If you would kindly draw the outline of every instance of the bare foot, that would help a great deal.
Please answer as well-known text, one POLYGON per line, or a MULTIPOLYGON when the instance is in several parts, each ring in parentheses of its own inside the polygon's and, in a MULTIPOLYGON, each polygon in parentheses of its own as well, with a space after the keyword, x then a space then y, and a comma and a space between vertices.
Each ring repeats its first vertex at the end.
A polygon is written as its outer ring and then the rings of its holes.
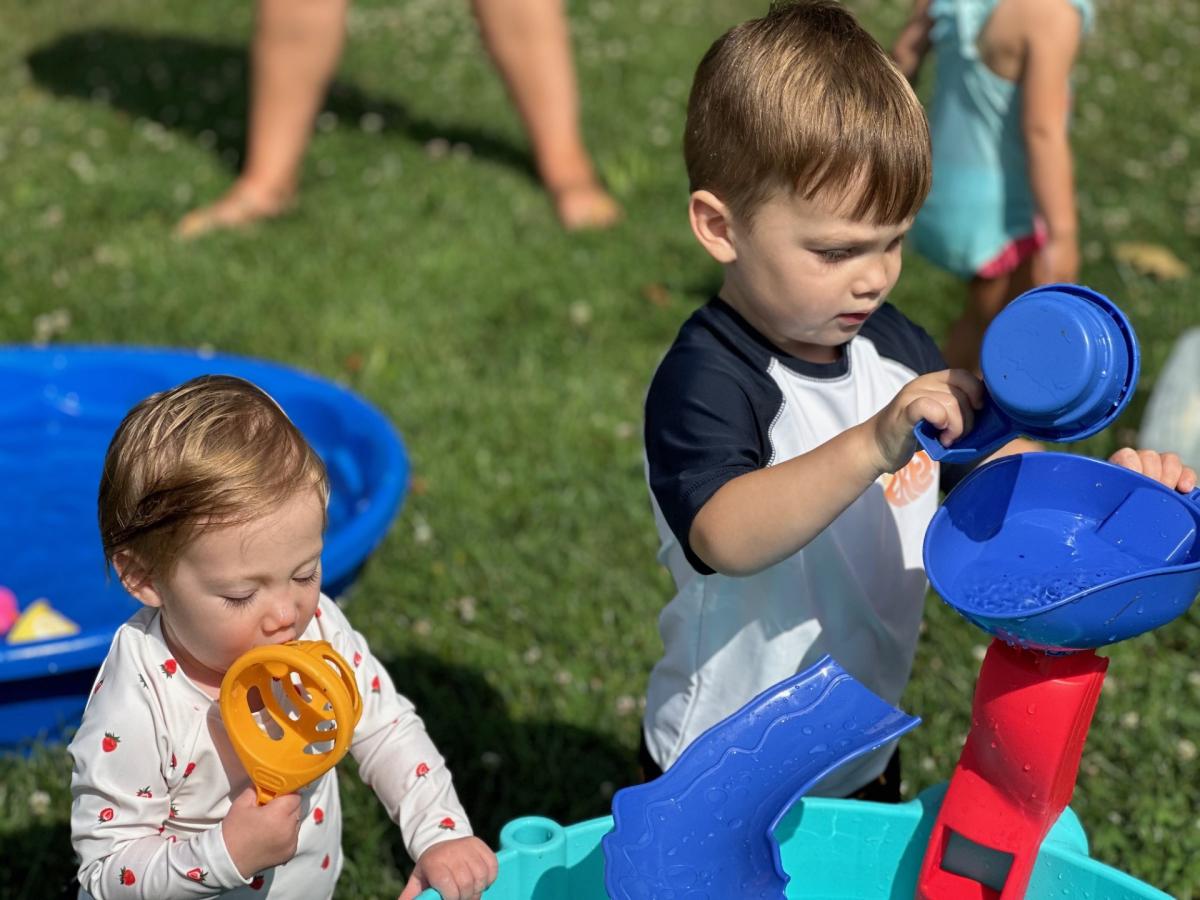
POLYGON ((622 209, 613 197, 597 183, 589 181, 550 190, 558 217, 564 229, 568 231, 605 229, 615 224, 622 217, 622 209))
POLYGON ((176 226, 174 233, 178 239, 190 240, 215 231, 244 228, 260 221, 277 217, 294 208, 294 198, 290 196, 279 198, 270 198, 246 187, 235 184, 229 191, 214 203, 191 211, 184 216, 176 226))

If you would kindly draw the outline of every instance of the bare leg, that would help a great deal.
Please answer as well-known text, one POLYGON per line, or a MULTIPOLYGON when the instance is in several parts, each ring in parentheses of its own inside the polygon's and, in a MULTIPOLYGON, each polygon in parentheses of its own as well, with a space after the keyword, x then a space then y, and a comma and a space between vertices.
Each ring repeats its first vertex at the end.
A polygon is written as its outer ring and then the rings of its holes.
POLYGON ((1022 262, 1014 271, 1004 276, 992 279, 974 278, 968 283, 968 300, 959 319, 952 326, 943 352, 949 367, 962 368, 978 373, 980 366, 980 353, 983 336, 988 326, 998 313, 1013 299, 1033 287, 1033 257, 1022 262))
POLYGON ((608 227, 620 217, 620 207, 599 183, 579 129, 578 97, 567 22, 561 0, 472 0, 486 46, 504 80, 532 143, 539 175, 554 200, 561 224, 568 229, 608 227))
POLYGON ((190 212, 177 226, 177 235, 190 238, 215 229, 236 227, 281 214, 292 204, 297 187, 301 162, 311 134, 312 125, 343 49, 348 0, 258 0, 253 50, 251 98, 246 165, 230 190, 213 205, 190 212))

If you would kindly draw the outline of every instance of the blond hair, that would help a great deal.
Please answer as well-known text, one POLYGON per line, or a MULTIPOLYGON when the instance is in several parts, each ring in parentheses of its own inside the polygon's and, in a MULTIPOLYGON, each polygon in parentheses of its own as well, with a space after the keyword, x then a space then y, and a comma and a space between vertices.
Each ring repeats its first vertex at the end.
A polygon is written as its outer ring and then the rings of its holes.
POLYGON ((324 504, 330 490, 324 464, 272 397, 248 381, 225 375, 206 375, 141 400, 123 419, 107 450, 98 496, 99 523, 106 561, 125 553, 135 581, 169 574, 186 546, 206 527, 239 524, 268 512, 305 488, 316 488, 324 504))
POLYGON ((697 68, 688 105, 684 149, 691 190, 710 189, 738 216, 749 222, 756 208, 777 190, 796 192, 805 199, 830 198, 847 206, 853 218, 891 226, 915 215, 931 186, 930 138, 925 114, 910 86, 880 46, 839 3, 825 0, 773 4, 766 16, 737 25, 712 45, 697 68))

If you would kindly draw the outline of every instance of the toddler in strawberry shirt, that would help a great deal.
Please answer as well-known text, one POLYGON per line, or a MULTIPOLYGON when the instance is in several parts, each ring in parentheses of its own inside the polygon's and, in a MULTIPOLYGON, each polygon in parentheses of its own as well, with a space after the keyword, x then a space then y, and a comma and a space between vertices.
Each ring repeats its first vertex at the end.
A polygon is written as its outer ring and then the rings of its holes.
POLYGON ((100 486, 99 517, 105 553, 124 585, 145 607, 119 628, 96 682, 80 728, 72 742, 72 842, 80 858, 80 898, 331 898, 342 866, 340 800, 333 769, 299 791, 258 806, 253 787, 225 732, 217 703, 222 676, 235 659, 254 647, 299 639, 328 641, 354 668, 364 708, 350 748, 360 771, 399 826, 415 867, 400 900, 433 886, 448 900, 476 899, 496 876, 496 857, 472 832, 444 763, 410 702, 396 691, 388 674, 336 604, 318 590, 328 482, 322 462, 272 399, 250 383, 227 376, 206 376, 145 399, 126 416, 109 446, 100 486))

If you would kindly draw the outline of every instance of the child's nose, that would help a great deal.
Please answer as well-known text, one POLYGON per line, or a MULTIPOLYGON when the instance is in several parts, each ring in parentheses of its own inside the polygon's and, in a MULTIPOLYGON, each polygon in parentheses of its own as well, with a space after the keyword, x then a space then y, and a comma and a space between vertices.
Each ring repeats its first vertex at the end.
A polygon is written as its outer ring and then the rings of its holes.
POLYGON ((887 259, 869 259, 864 261, 864 265, 854 286, 854 292, 860 296, 875 297, 887 289, 890 276, 887 259))
POLYGON ((274 630, 285 628, 294 624, 297 619, 297 611, 296 604, 285 594, 276 599, 269 618, 274 630))

